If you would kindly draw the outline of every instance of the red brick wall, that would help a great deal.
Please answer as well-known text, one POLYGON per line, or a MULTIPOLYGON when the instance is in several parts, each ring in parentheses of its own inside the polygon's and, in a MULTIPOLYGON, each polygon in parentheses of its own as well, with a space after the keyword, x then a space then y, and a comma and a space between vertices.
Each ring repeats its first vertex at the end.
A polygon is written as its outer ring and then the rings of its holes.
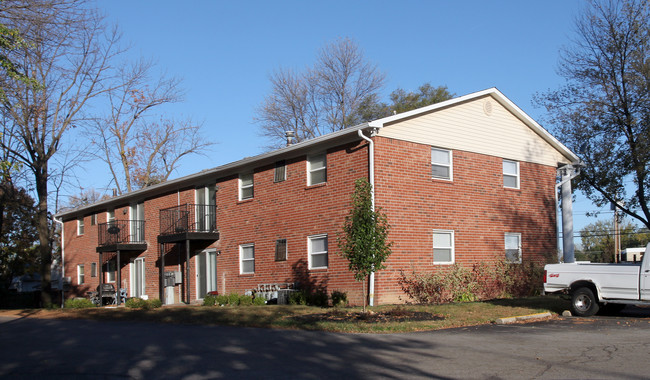
POLYGON ((520 161, 520 189, 508 189, 503 187, 502 158, 461 151, 453 151, 453 181, 431 179, 431 146, 391 139, 376 137, 376 204, 384 210, 392 227, 390 239, 394 241, 393 252, 387 263, 387 268, 376 275, 376 296, 379 303, 407 301, 398 283, 400 272, 433 272, 444 269, 445 265, 433 265, 432 241, 434 229, 453 230, 455 235, 455 262, 467 266, 479 261, 503 260, 505 256, 504 233, 521 233, 523 261, 544 262, 556 253, 555 182, 555 168, 520 161))
MULTIPOLYGON (((455 262, 468 265, 478 261, 494 261, 504 259, 504 232, 522 233, 523 261, 544 261, 556 253, 555 202, 554 198, 555 168, 520 162, 521 189, 504 189, 501 158, 460 151, 453 151, 453 182, 431 179, 431 146, 376 137, 376 183, 377 205, 387 213, 392 229, 390 237, 395 243, 386 269, 376 274, 376 303, 406 302, 397 280, 401 271, 433 272, 445 267, 432 264, 432 234, 434 229, 455 230, 455 262)), ((220 233, 219 241, 211 245, 221 253, 217 258, 217 288, 220 293, 243 292, 260 284, 298 281, 305 285, 321 287, 330 293, 335 290, 346 291, 352 304, 362 303, 361 284, 355 281, 346 261, 338 254, 337 237, 349 208, 355 178, 368 177, 367 144, 363 142, 329 149, 327 153, 327 184, 307 186, 306 155, 287 160, 287 181, 274 183, 274 164, 254 168, 254 199, 238 201, 238 174, 195 185, 217 185, 217 227, 220 233), (328 234, 329 264, 327 269, 308 270, 308 235, 328 234), (240 274, 239 245, 255 243, 255 274, 240 274), (288 257, 286 261, 275 261, 275 241, 287 238, 288 257)), ((159 281, 160 247, 156 241, 159 234, 159 209, 195 202, 195 191, 193 187, 145 200, 147 251, 122 254, 122 279, 129 283, 129 259, 144 256, 146 269, 146 293, 151 299, 160 297, 159 281)), ((85 219, 85 235, 76 237, 76 220, 65 221, 65 272, 76 286, 76 264, 83 263, 86 269, 86 285, 73 287, 73 295, 80 296, 97 286, 98 278, 90 278, 90 262, 97 262, 97 226, 91 226, 89 214, 85 219)), ((185 247, 181 244, 166 244, 165 271, 182 270, 185 281, 185 247)), ((193 243, 191 247, 190 283, 191 301, 196 299, 195 256, 207 244, 193 243)), ((175 290, 177 302, 184 300, 185 288, 178 285, 175 290)), ((129 215, 122 212, 128 205, 115 209, 116 219, 128 219, 129 215)), ((98 223, 106 222, 106 213, 98 213, 98 223)))

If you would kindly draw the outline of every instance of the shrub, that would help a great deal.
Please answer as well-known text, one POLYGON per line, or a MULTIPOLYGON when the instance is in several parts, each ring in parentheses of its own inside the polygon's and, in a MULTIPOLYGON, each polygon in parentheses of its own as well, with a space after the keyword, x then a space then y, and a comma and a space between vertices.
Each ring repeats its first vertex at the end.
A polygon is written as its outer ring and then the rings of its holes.
POLYGON ((311 305, 321 307, 327 307, 328 305, 328 296, 326 292, 321 290, 318 290, 313 293, 310 294, 307 299, 308 304, 311 305))
POLYGON ((146 308, 147 306, 147 301, 140 298, 134 297, 130 298, 128 298, 125 303, 125 306, 129 308, 146 308))
POLYGON ((147 301, 148 307, 149 308, 154 309, 162 307, 162 302, 161 300, 157 298, 154 298, 147 301))
POLYGON ((249 306, 253 304, 253 300, 252 296, 248 295, 243 295, 239 297, 238 304, 241 306, 249 306))
POLYGON ((239 297, 239 295, 235 293, 232 293, 228 295, 228 304, 231 305, 235 306, 239 304, 240 295, 239 297))
POLYGON ((332 306, 337 307, 344 307, 348 305, 347 294, 348 293, 336 290, 332 292, 331 296, 332 302, 332 306))
POLYGON ((217 300, 217 296, 211 295, 210 296, 209 294, 205 296, 203 302, 203 306, 213 306, 216 304, 217 300))
POLYGON ((65 301, 64 306, 65 308, 78 309, 88 308, 95 307, 95 306, 90 299, 84 298, 75 298, 73 299, 69 299, 65 301))
POLYGON ((260 296, 256 296, 253 300, 253 304, 259 306, 264 305, 266 304, 266 300, 264 297, 260 296))
POLYGON ((515 264, 504 262, 499 262, 488 264, 482 262, 474 265, 469 269, 456 264, 450 267, 445 272, 419 274, 414 272, 408 276, 402 272, 398 282, 408 297, 418 303, 431 303, 435 304, 453 302, 467 302, 507 297, 518 297, 538 294, 541 290, 543 273, 543 265, 536 263, 515 264))
POLYGON ((229 297, 226 295, 217 295, 215 298, 215 304, 222 306, 227 305, 229 302, 229 297))
POLYGON ((289 296, 289 304, 292 305, 307 305, 308 296, 309 294, 304 290, 300 290, 295 292, 291 292, 289 296))

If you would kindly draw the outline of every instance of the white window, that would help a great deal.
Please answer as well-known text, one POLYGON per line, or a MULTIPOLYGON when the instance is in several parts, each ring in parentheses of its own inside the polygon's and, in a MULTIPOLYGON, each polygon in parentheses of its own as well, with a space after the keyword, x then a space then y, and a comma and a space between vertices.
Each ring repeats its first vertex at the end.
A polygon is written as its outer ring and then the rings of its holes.
POLYGON ((274 182, 281 182, 286 180, 286 161, 282 160, 275 163, 274 182))
POLYGON ((245 244, 240 246, 240 274, 250 274, 255 272, 255 261, 254 244, 245 244))
POLYGON ((309 186, 327 182, 326 152, 321 154, 309 156, 307 161, 308 183, 309 186))
POLYGON ((440 149, 436 148, 432 148, 431 155, 432 177, 438 179, 453 180, 452 152, 449 150, 440 149))
POLYGON ((85 283, 84 265, 77 265, 77 283, 80 285, 85 283))
POLYGON ((309 269, 319 269, 328 267, 328 238, 326 234, 321 235, 316 235, 308 237, 309 265, 309 269))
POLYGON ((507 160, 503 159, 503 175, 504 187, 509 188, 514 188, 518 189, 520 185, 519 174, 519 162, 515 161, 507 160))
POLYGON ((84 233, 84 218, 82 217, 77 219, 77 235, 83 235, 84 233))
POLYGON ((115 214, 114 210, 110 210, 108 211, 107 212, 107 222, 111 224, 115 222, 115 214))
POLYGON ((448 230, 433 230, 433 264, 453 264, 455 259, 454 238, 454 231, 448 230))
POLYGON ((208 185, 208 186, 197 188, 195 190, 195 200, 197 205, 195 217, 195 227, 197 232, 209 232, 216 231, 216 191, 217 189, 215 185, 208 185))
POLYGON ((252 172, 247 174, 241 174, 239 178, 239 200, 253 199, 254 195, 254 176, 252 172))
POLYGON ((144 235, 144 203, 142 202, 130 204, 130 242, 142 242, 145 240, 144 235))
POLYGON ((505 256, 506 262, 513 263, 521 263, 521 233, 505 233, 505 256))
POLYGON ((93 225, 93 226, 97 224, 97 214, 92 214, 91 217, 91 225, 93 225))

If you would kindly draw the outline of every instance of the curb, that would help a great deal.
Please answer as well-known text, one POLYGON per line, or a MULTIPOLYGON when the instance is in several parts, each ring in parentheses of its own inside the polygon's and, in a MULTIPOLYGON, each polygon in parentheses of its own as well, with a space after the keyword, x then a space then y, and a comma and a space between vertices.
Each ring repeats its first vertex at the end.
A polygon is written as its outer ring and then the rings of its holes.
POLYGON ((549 312, 544 312, 546 313, 541 313, 528 315, 511 317, 505 318, 500 318, 496 319, 495 323, 500 325, 505 324, 509 324, 517 322, 532 320, 537 320, 549 318, 553 315, 549 312))

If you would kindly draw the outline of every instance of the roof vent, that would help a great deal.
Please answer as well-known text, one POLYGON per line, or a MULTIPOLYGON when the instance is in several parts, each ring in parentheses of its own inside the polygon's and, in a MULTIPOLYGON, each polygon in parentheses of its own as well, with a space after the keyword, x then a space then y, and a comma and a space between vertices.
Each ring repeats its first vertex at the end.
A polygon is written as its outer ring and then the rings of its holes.
POLYGON ((293 131, 286 131, 285 134, 287 143, 286 141, 286 144, 287 146, 291 146, 294 142, 295 132, 293 131))

